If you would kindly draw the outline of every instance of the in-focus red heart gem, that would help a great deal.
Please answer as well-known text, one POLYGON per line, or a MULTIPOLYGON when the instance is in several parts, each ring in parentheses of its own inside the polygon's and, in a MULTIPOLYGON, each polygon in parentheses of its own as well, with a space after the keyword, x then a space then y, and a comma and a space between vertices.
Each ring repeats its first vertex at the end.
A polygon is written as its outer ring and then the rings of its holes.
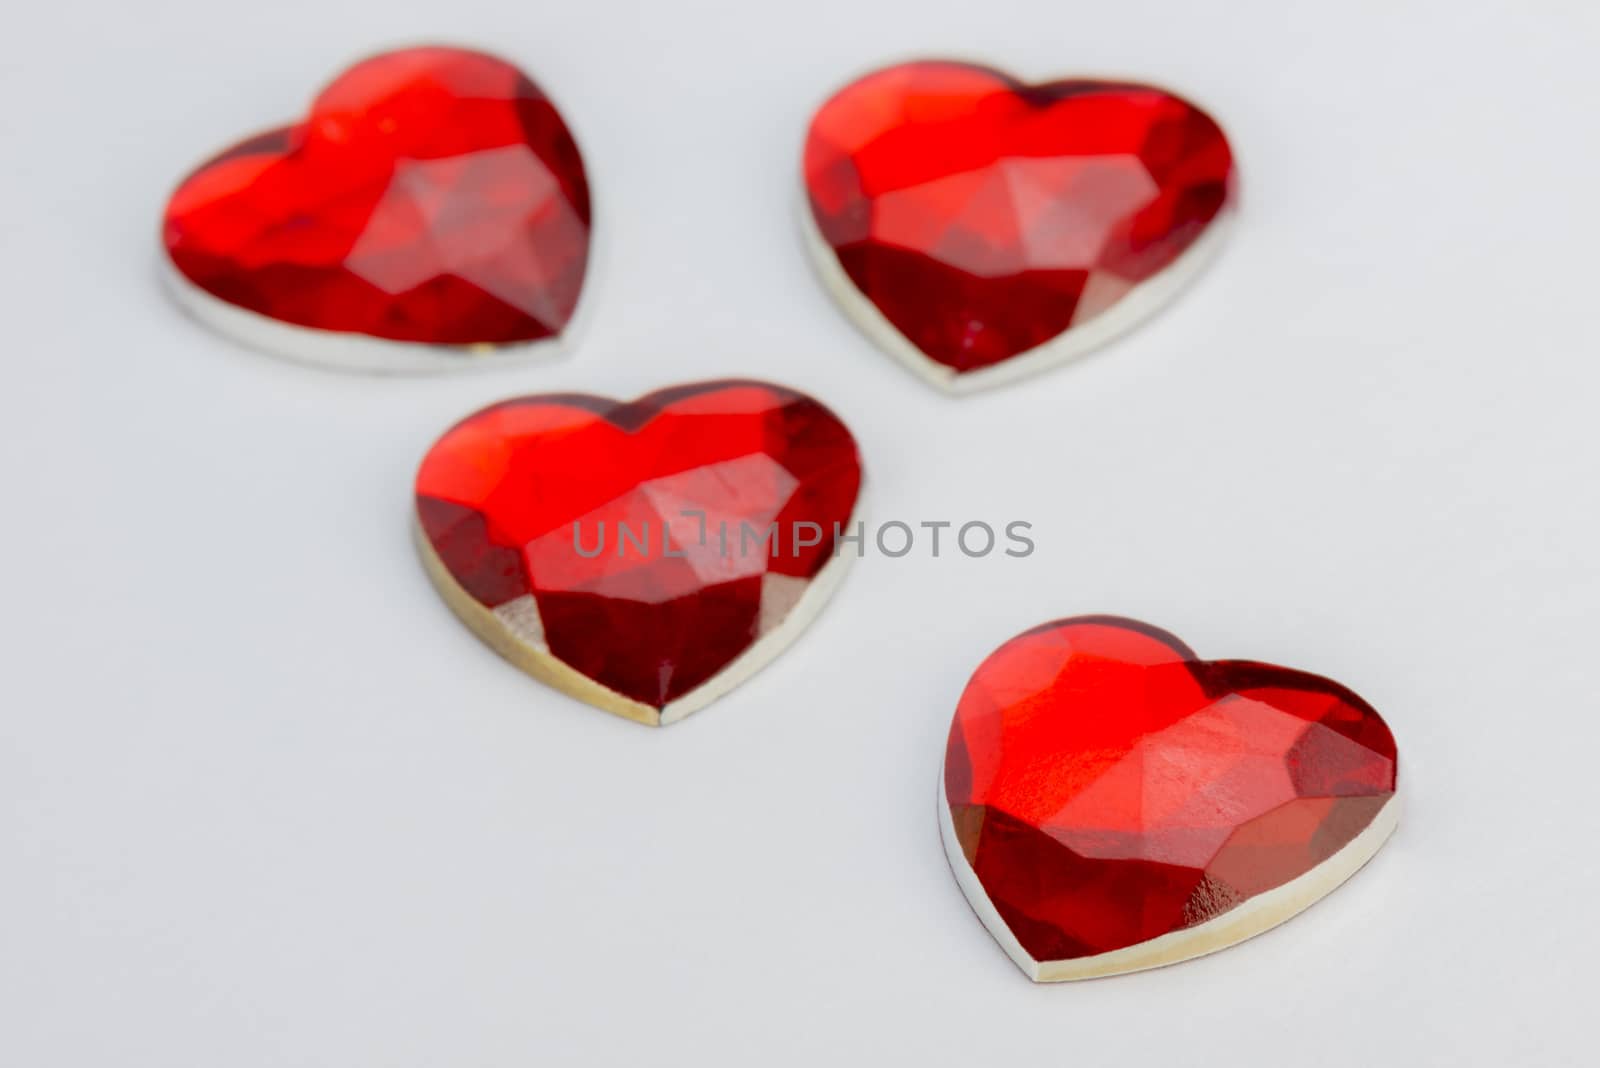
POLYGON ((803 169, 817 239, 814 254, 826 281, 860 324, 880 342, 949 389, 999 380, 1084 351, 1143 318, 1168 298, 1200 262, 1212 243, 1200 241, 1229 199, 1233 170, 1231 150, 1220 127, 1195 105, 1148 85, 1066 80, 1030 87, 990 68, 927 60, 886 68, 850 84, 821 106, 810 124, 803 169))
POLYGON ((836 539, 851 534, 862 469, 853 437, 839 419, 814 399, 787 388, 754 381, 714 381, 670 388, 629 403, 576 394, 522 397, 477 412, 446 433, 428 452, 416 479, 417 515, 429 572, 453 608, 476 632, 515 663, 559 689, 611 711, 651 724, 672 722, 718 696, 773 656, 820 608, 849 558, 836 539))
MULTIPOLYGON (((202 294, 216 299, 195 309, 223 329, 243 329, 229 307, 308 329, 443 346, 494 346, 553 338, 571 321, 584 279, 590 240, 590 199, 583 163, 569 130, 545 94, 515 66, 488 55, 453 48, 423 47, 384 53, 351 66, 318 95, 306 120, 247 139, 203 165, 180 185, 165 210, 164 240, 183 295, 202 294)), ((289 348, 281 333, 263 344, 289 348)))
POLYGON ((1379 713, 1340 684, 1309 674, 1249 661, 1201 661, 1177 639, 1146 624, 1109 617, 1080 617, 1042 625, 1006 643, 978 667, 957 708, 945 759, 942 825, 951 865, 979 916, 1021 967, 1037 980, 1083 978, 1153 967, 1220 949, 1281 923, 1339 885, 1376 852, 1396 824, 1396 747, 1379 713))

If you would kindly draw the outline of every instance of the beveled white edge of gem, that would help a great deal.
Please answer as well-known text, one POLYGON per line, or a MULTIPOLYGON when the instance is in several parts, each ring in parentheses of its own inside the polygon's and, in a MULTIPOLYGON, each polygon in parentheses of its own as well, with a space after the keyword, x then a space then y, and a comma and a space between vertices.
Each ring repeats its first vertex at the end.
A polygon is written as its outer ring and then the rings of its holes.
POLYGON ((1185 961, 1225 949, 1281 925, 1334 891, 1376 855, 1397 827, 1401 809, 1399 792, 1391 796, 1356 837, 1317 866, 1284 884, 1254 896, 1213 919, 1130 946, 1090 956, 1066 960, 1038 961, 1026 951, 997 911, 957 841, 941 769, 938 788, 940 830, 946 856, 956 880, 978 918, 1011 959, 1033 982, 1056 982, 1089 979, 1145 970, 1185 961))
POLYGON ((824 287, 849 318, 866 336, 926 381, 947 393, 960 395, 1014 382, 1071 361, 1099 348, 1133 329, 1167 306, 1209 266, 1224 245, 1237 209, 1236 178, 1231 177, 1223 205, 1194 241, 1168 266, 1133 286, 1103 312, 1037 346, 992 365, 962 373, 927 356, 896 328, 848 276, 834 251, 820 231, 802 173, 799 210, 803 242, 824 287))
MULTIPOLYGON (((695 688, 658 709, 611 689, 556 657, 543 640, 521 632, 503 616, 472 598, 443 564, 414 513, 413 532, 428 575, 436 586, 448 581, 449 589, 439 589, 447 605, 478 637, 527 674, 529 669, 500 648, 499 641, 508 642, 543 670, 534 678, 559 692, 597 708, 649 726, 669 726, 712 703, 758 673, 799 637, 833 598, 855 556, 840 550, 809 580, 797 600, 775 627, 758 637, 747 649, 695 688)), ((864 486, 858 489, 855 504, 843 530, 854 528, 862 513, 864 486)))
POLYGON ((164 247, 159 250, 159 272, 166 289, 183 312, 207 328, 249 348, 306 366, 379 375, 429 374, 529 362, 545 362, 570 352, 589 318, 590 293, 598 273, 601 245, 591 218, 588 257, 575 311, 562 332, 543 339, 504 343, 438 344, 387 339, 356 332, 324 330, 283 321, 218 298, 182 274, 164 247))

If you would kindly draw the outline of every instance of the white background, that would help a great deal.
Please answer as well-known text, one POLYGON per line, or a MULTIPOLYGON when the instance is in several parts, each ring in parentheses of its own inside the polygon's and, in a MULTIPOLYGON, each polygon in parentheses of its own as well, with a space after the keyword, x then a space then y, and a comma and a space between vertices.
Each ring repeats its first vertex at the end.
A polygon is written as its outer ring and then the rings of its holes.
POLYGON ((1596 899, 1597 342, 1594 247, 1600 232, 1600 17, 1592 5, 1047 2, 622 2, 151 0, 14 6, 0 69, 0 303, 3 307, 0 744, 0 1063, 19 1067, 568 1065, 1577 1063, 1590 1054, 1596 899), (934 787, 951 710, 970 669, 998 642, 1042 620, 1091 610, 1134 615, 1175 631, 1205 655, 1261 658, 1337 677, 1382 709, 1401 743, 1408 811, 1397 838, 1345 888, 1283 928, 1211 958, 1137 976, 1050 988, 1030 985, 977 923, 947 870, 935 830, 934 787), (1040 547, 1032 559, 865 559, 815 626, 756 680, 679 726, 654 732, 557 696, 498 660, 449 615, 417 566, 407 532, 410 476, 436 431, 479 404, 520 392, 573 389, 619 394, 729 373, 776 378, 821 396, 855 428, 869 465, 872 519, 1032 520, 1040 547), (804 261, 793 216, 798 152, 808 112, 843 79, 890 57, 957 52, 1033 77, 1115 72, 1167 83, 1207 106, 1230 130, 1245 183, 1237 231, 1212 270, 1168 312, 1093 358, 1005 390, 952 401, 870 347, 829 304, 804 261), (179 316, 155 281, 157 220, 170 184, 214 148, 292 116, 343 63, 374 48, 433 36, 490 47, 523 64, 556 98, 584 146, 604 230, 586 337, 565 361, 442 378, 373 379, 305 369, 240 348, 179 316))

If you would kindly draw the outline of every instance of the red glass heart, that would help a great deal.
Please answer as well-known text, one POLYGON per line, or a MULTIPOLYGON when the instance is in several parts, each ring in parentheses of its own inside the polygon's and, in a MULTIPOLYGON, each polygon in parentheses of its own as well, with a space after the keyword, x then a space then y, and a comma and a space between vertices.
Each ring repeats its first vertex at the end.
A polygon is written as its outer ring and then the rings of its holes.
POLYGON ((804 173, 811 211, 824 248, 816 251, 826 277, 842 276, 847 303, 870 331, 887 322, 892 348, 907 342, 943 383, 1036 351, 1071 331, 1094 343, 1148 313, 1174 286, 1153 284, 1206 232, 1228 200, 1234 167, 1228 141, 1214 120, 1190 103, 1151 86, 1078 80, 1027 86, 995 70, 959 63, 930 61, 902 64, 873 73, 844 88, 817 110, 805 142, 804 173), (864 297, 871 314, 854 307, 864 297))
POLYGON ((439 345, 496 345, 552 338, 566 327, 576 307, 588 258, 591 204, 583 163, 568 129, 544 93, 517 68, 492 56, 453 48, 425 47, 383 53, 348 68, 318 96, 305 121, 255 136, 218 155, 183 181, 167 205, 164 232, 166 250, 182 279, 217 300, 282 322, 320 330, 439 345))
POLYGON ((1397 748, 1380 715, 1346 687, 1313 675, 1249 661, 1201 661, 1177 639, 1143 623, 1107 617, 1084 617, 1046 624, 1005 643, 977 669, 958 705, 945 758, 946 844, 959 879, 992 932, 1034 978, 1072 978, 1148 967, 1218 949, 1275 925, 1327 893, 1372 855, 1393 827, 1397 748))
POLYGON ((820 605, 846 556, 835 551, 837 536, 848 534, 862 476, 856 445, 847 428, 822 404, 796 391, 760 382, 718 381, 675 387, 628 403, 575 394, 525 397, 483 409, 448 431, 429 451, 416 478, 417 514, 432 575, 454 608, 476 631, 525 669, 580 698, 648 723, 669 722, 698 707, 771 655, 820 605))

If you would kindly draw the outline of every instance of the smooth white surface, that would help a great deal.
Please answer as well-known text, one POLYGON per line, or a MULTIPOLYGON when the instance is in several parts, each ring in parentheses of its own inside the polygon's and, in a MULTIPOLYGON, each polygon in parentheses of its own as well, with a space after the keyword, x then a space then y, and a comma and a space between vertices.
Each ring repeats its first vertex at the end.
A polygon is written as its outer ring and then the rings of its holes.
POLYGON ((1051 2, 575 3, 139 3, 28 6, 7 13, 12 47, 0 69, 0 287, 8 332, 0 402, 4 659, 0 695, 0 1063, 34 1068, 924 1064, 1579 1064, 1592 1055, 1596 801, 1600 323, 1595 314, 1600 13, 1592 5, 1051 2), (1077 612, 1123 612, 1171 629, 1205 655, 1260 658, 1337 677, 1384 711, 1403 745, 1408 814, 1396 838, 1349 884, 1282 928, 1215 956, 1136 976, 1044 988, 1028 983, 974 917, 946 867, 928 797, 954 702, 972 667, 1000 641, 1041 620, 1077 612), (1033 557, 864 559, 802 640, 734 695, 668 731, 643 728, 550 693, 492 654, 443 607, 415 559, 407 529, 412 467, 437 431, 480 404, 516 392, 577 389, 632 395, 667 383, 729 373, 774 377, 821 395, 855 427, 870 466, 872 519, 1033 521, 1033 557), (384 379, 309 370, 232 345, 181 315, 158 285, 154 237, 168 186, 216 144, 290 116, 340 64, 378 45, 433 35, 485 43, 522 62, 558 94, 587 151, 609 247, 587 334, 569 359, 462 376, 384 379), (863 339, 819 288, 795 234, 791 198, 802 127, 821 94, 879 57, 923 50, 985 55, 1030 77, 1112 68, 1185 91, 1226 123, 1242 161, 1242 208, 1224 255, 1170 309, 1098 355, 1012 387, 953 400, 925 387, 863 339))

